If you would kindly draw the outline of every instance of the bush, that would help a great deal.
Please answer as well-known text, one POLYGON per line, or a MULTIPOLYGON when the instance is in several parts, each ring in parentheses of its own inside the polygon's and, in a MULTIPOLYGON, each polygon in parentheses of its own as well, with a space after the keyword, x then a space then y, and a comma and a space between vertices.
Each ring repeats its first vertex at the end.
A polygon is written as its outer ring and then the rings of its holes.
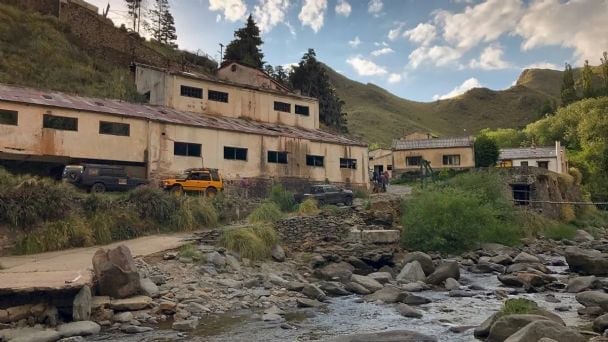
POLYGON ((565 224, 556 223, 548 226, 542 233, 547 238, 555 240, 562 240, 571 239, 575 236, 577 231, 576 227, 571 225, 565 224))
POLYGON ((574 184, 579 185, 581 185, 582 184, 583 176, 580 170, 574 167, 570 167, 568 171, 568 173, 572 176, 574 180, 574 184))
POLYGON ((289 212, 293 211, 296 204, 295 198, 293 193, 285 189, 282 185, 277 184, 272 187, 270 196, 269 200, 277 204, 281 211, 285 212, 289 212))
POLYGON ((576 219, 576 215, 575 210, 573 205, 567 205, 565 204, 560 206, 560 220, 564 222, 569 223, 575 220, 576 219))
POLYGON ((298 215, 302 216, 307 215, 311 215, 317 213, 319 210, 317 201, 311 198, 309 198, 304 201, 298 205, 298 215))
POLYGON ((507 299, 504 304, 503 307, 499 313, 502 317, 504 315, 521 314, 530 314, 538 310, 538 305, 533 301, 528 299, 522 298, 517 298, 513 299, 507 299))
POLYGON ((219 240, 219 244, 229 250, 231 250, 239 253, 242 257, 254 260, 262 260, 270 257, 272 247, 276 244, 277 241, 276 234, 272 228, 268 226, 257 226, 223 230, 219 240))
POLYGON ((25 237, 17 244, 16 249, 17 254, 28 254, 59 250, 74 247, 83 247, 92 245, 94 241, 93 234, 81 217, 71 216, 66 219, 45 223, 38 234, 30 234, 25 237))
POLYGON ((156 188, 150 187, 139 187, 129 193, 127 200, 132 204, 142 219, 150 219, 158 223, 170 223, 173 213, 179 209, 180 205, 180 199, 168 193, 156 188))
POLYGON ((197 227, 202 227, 209 228, 217 226, 219 221, 219 217, 218 213, 216 209, 211 201, 205 198, 201 197, 197 197, 193 198, 188 198, 182 205, 187 205, 193 216, 197 227))
POLYGON ((264 202, 258 207, 248 216, 248 220, 250 223, 265 222, 271 223, 276 221, 282 218, 283 214, 279 208, 278 205, 273 202, 264 202))
POLYGON ((87 195, 81 203, 81 206, 85 214, 89 217, 100 211, 105 211, 109 210, 118 204, 115 196, 108 194, 90 193, 92 194, 87 195))
POLYGON ((475 163, 476 167, 488 167, 493 166, 497 163, 499 156, 499 148, 496 142, 492 139, 484 135, 481 135, 476 138, 474 143, 475 157, 475 163))
POLYGON ((200 250, 199 250, 192 244, 188 244, 181 246, 179 252, 179 256, 182 257, 189 258, 195 261, 199 261, 202 257, 200 250))

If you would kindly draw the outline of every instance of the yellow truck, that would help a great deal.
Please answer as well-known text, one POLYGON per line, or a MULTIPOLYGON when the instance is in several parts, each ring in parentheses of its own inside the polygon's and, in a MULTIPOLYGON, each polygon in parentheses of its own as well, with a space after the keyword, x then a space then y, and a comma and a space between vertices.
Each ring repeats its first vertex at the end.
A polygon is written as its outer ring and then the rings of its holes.
POLYGON ((219 191, 223 191, 223 180, 217 169, 207 168, 194 168, 192 169, 187 169, 180 175, 176 177, 163 179, 162 184, 163 189, 178 194, 182 194, 185 192, 194 192, 203 193, 208 196, 215 196, 219 191))

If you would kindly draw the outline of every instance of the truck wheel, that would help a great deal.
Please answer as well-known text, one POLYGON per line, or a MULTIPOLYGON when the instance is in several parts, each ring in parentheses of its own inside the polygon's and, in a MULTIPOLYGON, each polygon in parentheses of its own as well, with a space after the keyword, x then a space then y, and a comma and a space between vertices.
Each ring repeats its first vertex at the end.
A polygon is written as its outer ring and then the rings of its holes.
POLYGON ((353 202, 353 201, 352 197, 347 197, 344 203, 346 207, 347 206, 352 206, 353 202))
POLYGON ((102 183, 96 183, 92 185, 91 190, 90 188, 91 193, 102 193, 106 191, 106 188, 104 184, 102 183))
POLYGON ((182 186, 178 185, 174 185, 176 186, 171 187, 170 192, 173 194, 177 196, 179 196, 183 195, 184 192, 182 186))
POLYGON ((208 197, 214 198, 217 193, 217 189, 213 187, 208 187, 207 189, 206 187, 205 194, 208 197))

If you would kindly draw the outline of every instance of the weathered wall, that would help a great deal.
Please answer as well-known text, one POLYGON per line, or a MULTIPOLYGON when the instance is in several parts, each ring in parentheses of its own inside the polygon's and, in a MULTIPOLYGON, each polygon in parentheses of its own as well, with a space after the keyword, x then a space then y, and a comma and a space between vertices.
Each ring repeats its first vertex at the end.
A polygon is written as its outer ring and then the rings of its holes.
POLYGON ((527 162, 527 165, 536 167, 538 166, 538 162, 545 161, 549 162, 548 166, 548 170, 551 171, 555 172, 559 172, 558 167, 557 158, 543 158, 533 159, 529 158, 531 159, 513 159, 512 162, 512 166, 517 167, 522 166, 522 162, 527 162))
POLYGON ((242 84, 248 84, 252 86, 279 91, 283 90, 263 72, 257 69, 243 66, 235 63, 230 64, 225 66, 218 70, 217 75, 220 79, 242 84))
POLYGON ((383 171, 388 171, 390 176, 392 177, 393 157, 392 151, 387 149, 380 149, 369 152, 369 168, 375 171, 378 166, 381 166, 383 171))
POLYGON ((410 166, 406 165, 406 157, 420 156, 430 162, 431 166, 434 170, 439 169, 449 168, 453 169, 472 168, 475 166, 473 147, 459 147, 457 148, 425 149, 415 150, 397 150, 393 152, 393 159, 394 163, 393 167, 396 172, 413 171, 418 170, 421 166, 410 166), (443 165, 443 155, 460 155, 460 165, 443 165))

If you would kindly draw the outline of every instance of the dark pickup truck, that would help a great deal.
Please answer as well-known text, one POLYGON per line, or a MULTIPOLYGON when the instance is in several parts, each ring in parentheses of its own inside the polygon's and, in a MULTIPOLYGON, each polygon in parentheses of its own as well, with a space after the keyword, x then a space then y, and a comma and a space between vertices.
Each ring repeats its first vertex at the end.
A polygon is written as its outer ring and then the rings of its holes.
POLYGON ((80 164, 78 165, 69 165, 65 166, 62 177, 63 181, 70 183, 80 188, 97 193, 108 191, 125 191, 133 189, 139 186, 148 184, 147 180, 128 176, 124 166, 96 164, 80 164))
POLYGON ((301 202, 307 199, 311 198, 316 200, 319 206, 330 204, 339 204, 341 203, 347 206, 352 205, 353 201, 353 192, 350 190, 343 189, 332 185, 313 185, 308 193, 300 194, 296 195, 296 201, 301 202))

